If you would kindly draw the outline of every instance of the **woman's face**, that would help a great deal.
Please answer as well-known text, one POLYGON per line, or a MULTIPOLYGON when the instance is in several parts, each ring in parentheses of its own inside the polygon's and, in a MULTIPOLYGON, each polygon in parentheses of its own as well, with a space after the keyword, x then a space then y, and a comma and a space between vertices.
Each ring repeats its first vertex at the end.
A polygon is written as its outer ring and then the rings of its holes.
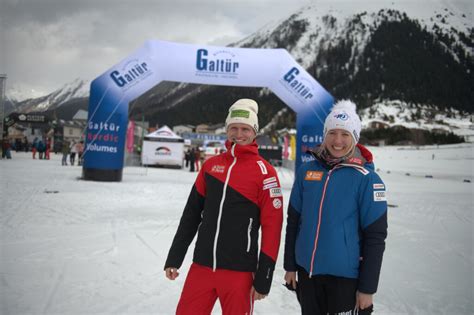
POLYGON ((325 147, 333 157, 338 158, 342 157, 349 153, 352 148, 353 144, 353 139, 351 135, 348 131, 340 129, 333 129, 328 131, 325 137, 324 142, 325 147))

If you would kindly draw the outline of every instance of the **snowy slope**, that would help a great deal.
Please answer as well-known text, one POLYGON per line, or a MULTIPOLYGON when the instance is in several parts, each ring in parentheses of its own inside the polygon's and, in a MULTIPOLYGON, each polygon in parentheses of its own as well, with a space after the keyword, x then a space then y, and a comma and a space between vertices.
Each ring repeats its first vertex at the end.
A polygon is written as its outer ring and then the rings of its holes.
MULTIPOLYGON (((78 166, 61 166, 60 156, 53 156, 51 160, 32 160, 30 154, 14 152, 12 160, 0 160, 2 178, 0 224, 1 259, 0 264, 0 314, 60 314, 64 315, 95 314, 173 314, 191 260, 193 244, 189 250, 178 279, 173 282, 164 278, 163 265, 185 203, 196 174, 183 170, 129 167, 125 169, 123 183, 86 182, 78 179, 82 171, 78 166)), ((377 314, 450 314, 465 315, 474 313, 472 275, 474 271, 473 240, 473 174, 472 165, 474 148, 472 144, 421 148, 401 147, 370 148, 374 154, 376 166, 387 187, 389 207, 389 233, 378 292, 375 296, 375 307, 377 314)), ((283 246, 282 242, 270 296, 264 300, 256 302, 254 314, 289 315, 300 314, 295 297, 282 286, 284 271, 282 265, 283 246)), ((293 179, 293 173, 280 167, 279 172, 286 209, 293 179)), ((221 313, 217 303, 213 314, 221 313)))
MULTIPOLYGON (((6 100, 9 101, 17 103, 18 102, 31 98, 25 95, 25 91, 22 91, 21 88, 20 88, 16 86, 12 86, 8 88, 8 89, 5 93, 6 100)), ((41 96, 43 95, 35 95, 35 97, 41 96)))
MULTIPOLYGON (((89 97, 90 82, 78 78, 73 81, 66 84, 48 95, 37 98, 28 99, 20 101, 15 104, 17 111, 26 112, 42 112, 48 110, 57 108, 70 101, 77 98, 89 97)), ((19 93, 17 97, 23 97, 19 93)), ((7 94, 8 97, 8 91, 7 94)))
POLYGON ((368 108, 361 110, 360 115, 362 122, 363 128, 367 128, 371 122, 377 121, 381 121, 391 126, 402 126, 411 129, 417 129, 432 130, 437 129, 455 133, 460 136, 474 135, 474 126, 472 120, 471 115, 464 113, 452 108, 449 110, 441 110, 435 106, 408 104, 404 102, 396 100, 394 101, 380 101, 368 108))
POLYGON ((75 98, 88 97, 89 93, 90 85, 85 81, 80 79, 76 79, 71 82, 66 84, 61 88, 53 92, 47 96, 45 100, 36 105, 32 110, 35 111, 42 111, 50 108, 50 106, 54 104, 56 108, 57 107, 70 100, 75 98))
MULTIPOLYGON (((333 73, 343 73, 344 77, 336 81, 345 84, 352 81, 362 70, 369 69, 363 62, 363 52, 373 33, 383 21, 400 20, 406 15, 434 33, 446 35, 462 48, 466 55, 472 57, 473 49, 462 40, 463 36, 472 38, 473 21, 473 6, 466 1, 464 7, 457 5, 450 1, 440 0, 418 1, 402 0, 375 0, 357 1, 335 0, 333 1, 317 1, 290 14, 288 19, 269 22, 263 28, 231 46, 271 48, 287 46, 293 57, 305 68, 312 67, 311 74, 318 78, 330 69, 331 63, 327 56, 330 47, 336 46, 343 41, 351 44, 350 59, 344 60, 333 73)), ((143 103, 143 113, 160 117, 156 112, 158 108, 168 110, 179 105, 195 104, 195 97, 205 98, 210 86, 201 86, 193 87, 183 83, 164 88, 158 93, 158 88, 150 91, 143 103), (153 111, 149 108, 153 104, 153 111)), ((88 96, 89 84, 79 79, 48 95, 16 104, 18 109, 24 111, 43 111, 56 108, 75 98, 88 96)), ((433 128, 445 129, 457 124, 464 125, 469 116, 464 115, 459 122, 452 122, 449 126, 423 122, 404 121, 404 125, 408 127, 416 125, 426 129, 433 128)), ((445 47, 456 59, 458 51, 454 44, 445 47)), ((377 103, 373 106, 399 103, 404 104, 396 99, 377 103)), ((338 86, 331 86, 333 95, 341 95, 338 86)), ((369 99, 370 94, 377 95, 377 91, 363 91, 369 99)), ((449 106, 461 106, 455 101, 448 99, 449 106)), ((265 96, 271 92, 267 89, 263 89, 261 95, 265 96)), ((402 121, 404 117, 396 117, 397 122, 402 121)), ((466 134, 468 129, 463 128, 462 134, 466 134)), ((200 117, 199 112, 192 117, 200 117)), ((219 100, 223 104, 227 102, 219 100)))
POLYGON ((418 20, 420 24, 430 30, 440 29, 443 33, 450 34, 464 47, 467 54, 472 56, 473 50, 461 43, 458 32, 453 32, 452 28, 469 36, 473 26, 472 20, 473 16, 472 5, 468 7, 472 10, 465 11, 448 1, 441 0, 425 1, 374 0, 361 2, 341 1, 319 1, 303 8, 292 14, 288 20, 268 23, 265 27, 241 41, 237 42, 232 46, 254 46, 259 43, 263 44, 263 48, 274 48, 278 46, 277 41, 267 39, 278 39, 279 34, 292 31, 291 27, 287 27, 291 21, 302 21, 307 26, 304 34, 290 51, 291 55, 305 68, 309 67, 315 58, 314 53, 326 45, 332 45, 344 39, 352 39, 355 44, 352 58, 357 57, 363 50, 372 32, 382 21, 391 20, 400 20, 404 13, 411 19, 418 20), (399 12, 397 14, 390 12, 394 10, 399 12))

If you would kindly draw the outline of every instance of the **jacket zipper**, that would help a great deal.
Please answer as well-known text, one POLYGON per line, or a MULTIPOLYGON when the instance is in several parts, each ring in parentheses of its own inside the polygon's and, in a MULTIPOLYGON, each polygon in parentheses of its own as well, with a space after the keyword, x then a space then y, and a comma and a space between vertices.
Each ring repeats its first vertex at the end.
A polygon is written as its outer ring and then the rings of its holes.
POLYGON ((251 234, 253 218, 249 218, 248 233, 248 237, 247 250, 247 254, 250 250, 251 242, 251 234))
POLYGON ((309 278, 311 278, 313 271, 314 261, 317 248, 320 229, 322 214, 322 210, 323 204, 325 197, 327 185, 331 174, 334 169, 333 169, 331 170, 330 170, 326 179, 325 182, 321 199, 318 214, 318 223, 316 233, 314 246, 311 261, 310 271, 309 274, 309 278))
POLYGON ((220 229, 220 225, 221 221, 223 205, 225 200, 226 192, 229 180, 230 180, 231 171, 237 160, 234 150, 236 145, 234 143, 231 149, 231 154, 233 158, 233 161, 229 168, 227 173, 222 196, 220 203, 217 223, 216 232, 214 240, 213 251, 213 271, 217 270, 216 269, 217 263, 217 243, 220 229))

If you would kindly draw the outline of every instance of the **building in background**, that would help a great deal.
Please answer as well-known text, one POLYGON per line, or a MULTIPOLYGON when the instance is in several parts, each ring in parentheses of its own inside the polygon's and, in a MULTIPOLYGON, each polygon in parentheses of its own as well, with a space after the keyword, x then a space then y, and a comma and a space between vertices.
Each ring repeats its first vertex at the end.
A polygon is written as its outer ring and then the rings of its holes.
POLYGON ((196 126, 190 125, 177 125, 172 128, 173 132, 180 136, 185 133, 191 133, 194 131, 195 127, 196 126))

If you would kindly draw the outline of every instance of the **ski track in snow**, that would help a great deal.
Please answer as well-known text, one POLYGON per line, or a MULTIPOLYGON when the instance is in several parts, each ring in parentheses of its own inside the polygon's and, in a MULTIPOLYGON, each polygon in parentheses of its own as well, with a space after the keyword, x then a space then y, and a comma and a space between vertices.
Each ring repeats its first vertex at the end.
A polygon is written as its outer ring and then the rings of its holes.
POLYGON ((48 295, 47 301, 45 306, 43 309, 42 314, 47 314, 49 313, 49 309, 51 305, 59 287, 63 281, 64 276, 67 264, 68 263, 64 263, 63 266, 59 272, 59 273, 53 282, 53 285, 49 294, 48 295))
MULTIPOLYGON (((123 181, 119 183, 88 182, 77 179, 81 171, 79 167, 61 166, 60 155, 53 155, 50 161, 31 160, 31 154, 13 153, 13 160, 0 160, 2 178, 0 224, 1 229, 0 314, 173 314, 191 261, 194 244, 190 246, 177 280, 171 282, 165 279, 163 271, 164 262, 196 174, 183 170, 129 167, 125 168, 123 181)), ((464 183, 462 179, 473 178, 473 145, 459 145, 423 150, 392 147, 370 148, 375 155, 375 165, 386 184, 389 204, 394 205, 389 210, 389 232, 379 288, 374 300, 377 314, 473 314, 473 188, 472 183, 464 183), (436 159, 432 160, 432 152, 436 152, 436 159), (434 178, 424 178, 428 173, 434 178)), ((265 300, 256 302, 254 314, 299 314, 299 307, 293 294, 283 287, 283 232, 281 248, 270 295, 265 300)), ((294 177, 292 170, 280 168, 279 173, 286 209, 294 177)), ((212 314, 220 314, 219 302, 212 314)))

